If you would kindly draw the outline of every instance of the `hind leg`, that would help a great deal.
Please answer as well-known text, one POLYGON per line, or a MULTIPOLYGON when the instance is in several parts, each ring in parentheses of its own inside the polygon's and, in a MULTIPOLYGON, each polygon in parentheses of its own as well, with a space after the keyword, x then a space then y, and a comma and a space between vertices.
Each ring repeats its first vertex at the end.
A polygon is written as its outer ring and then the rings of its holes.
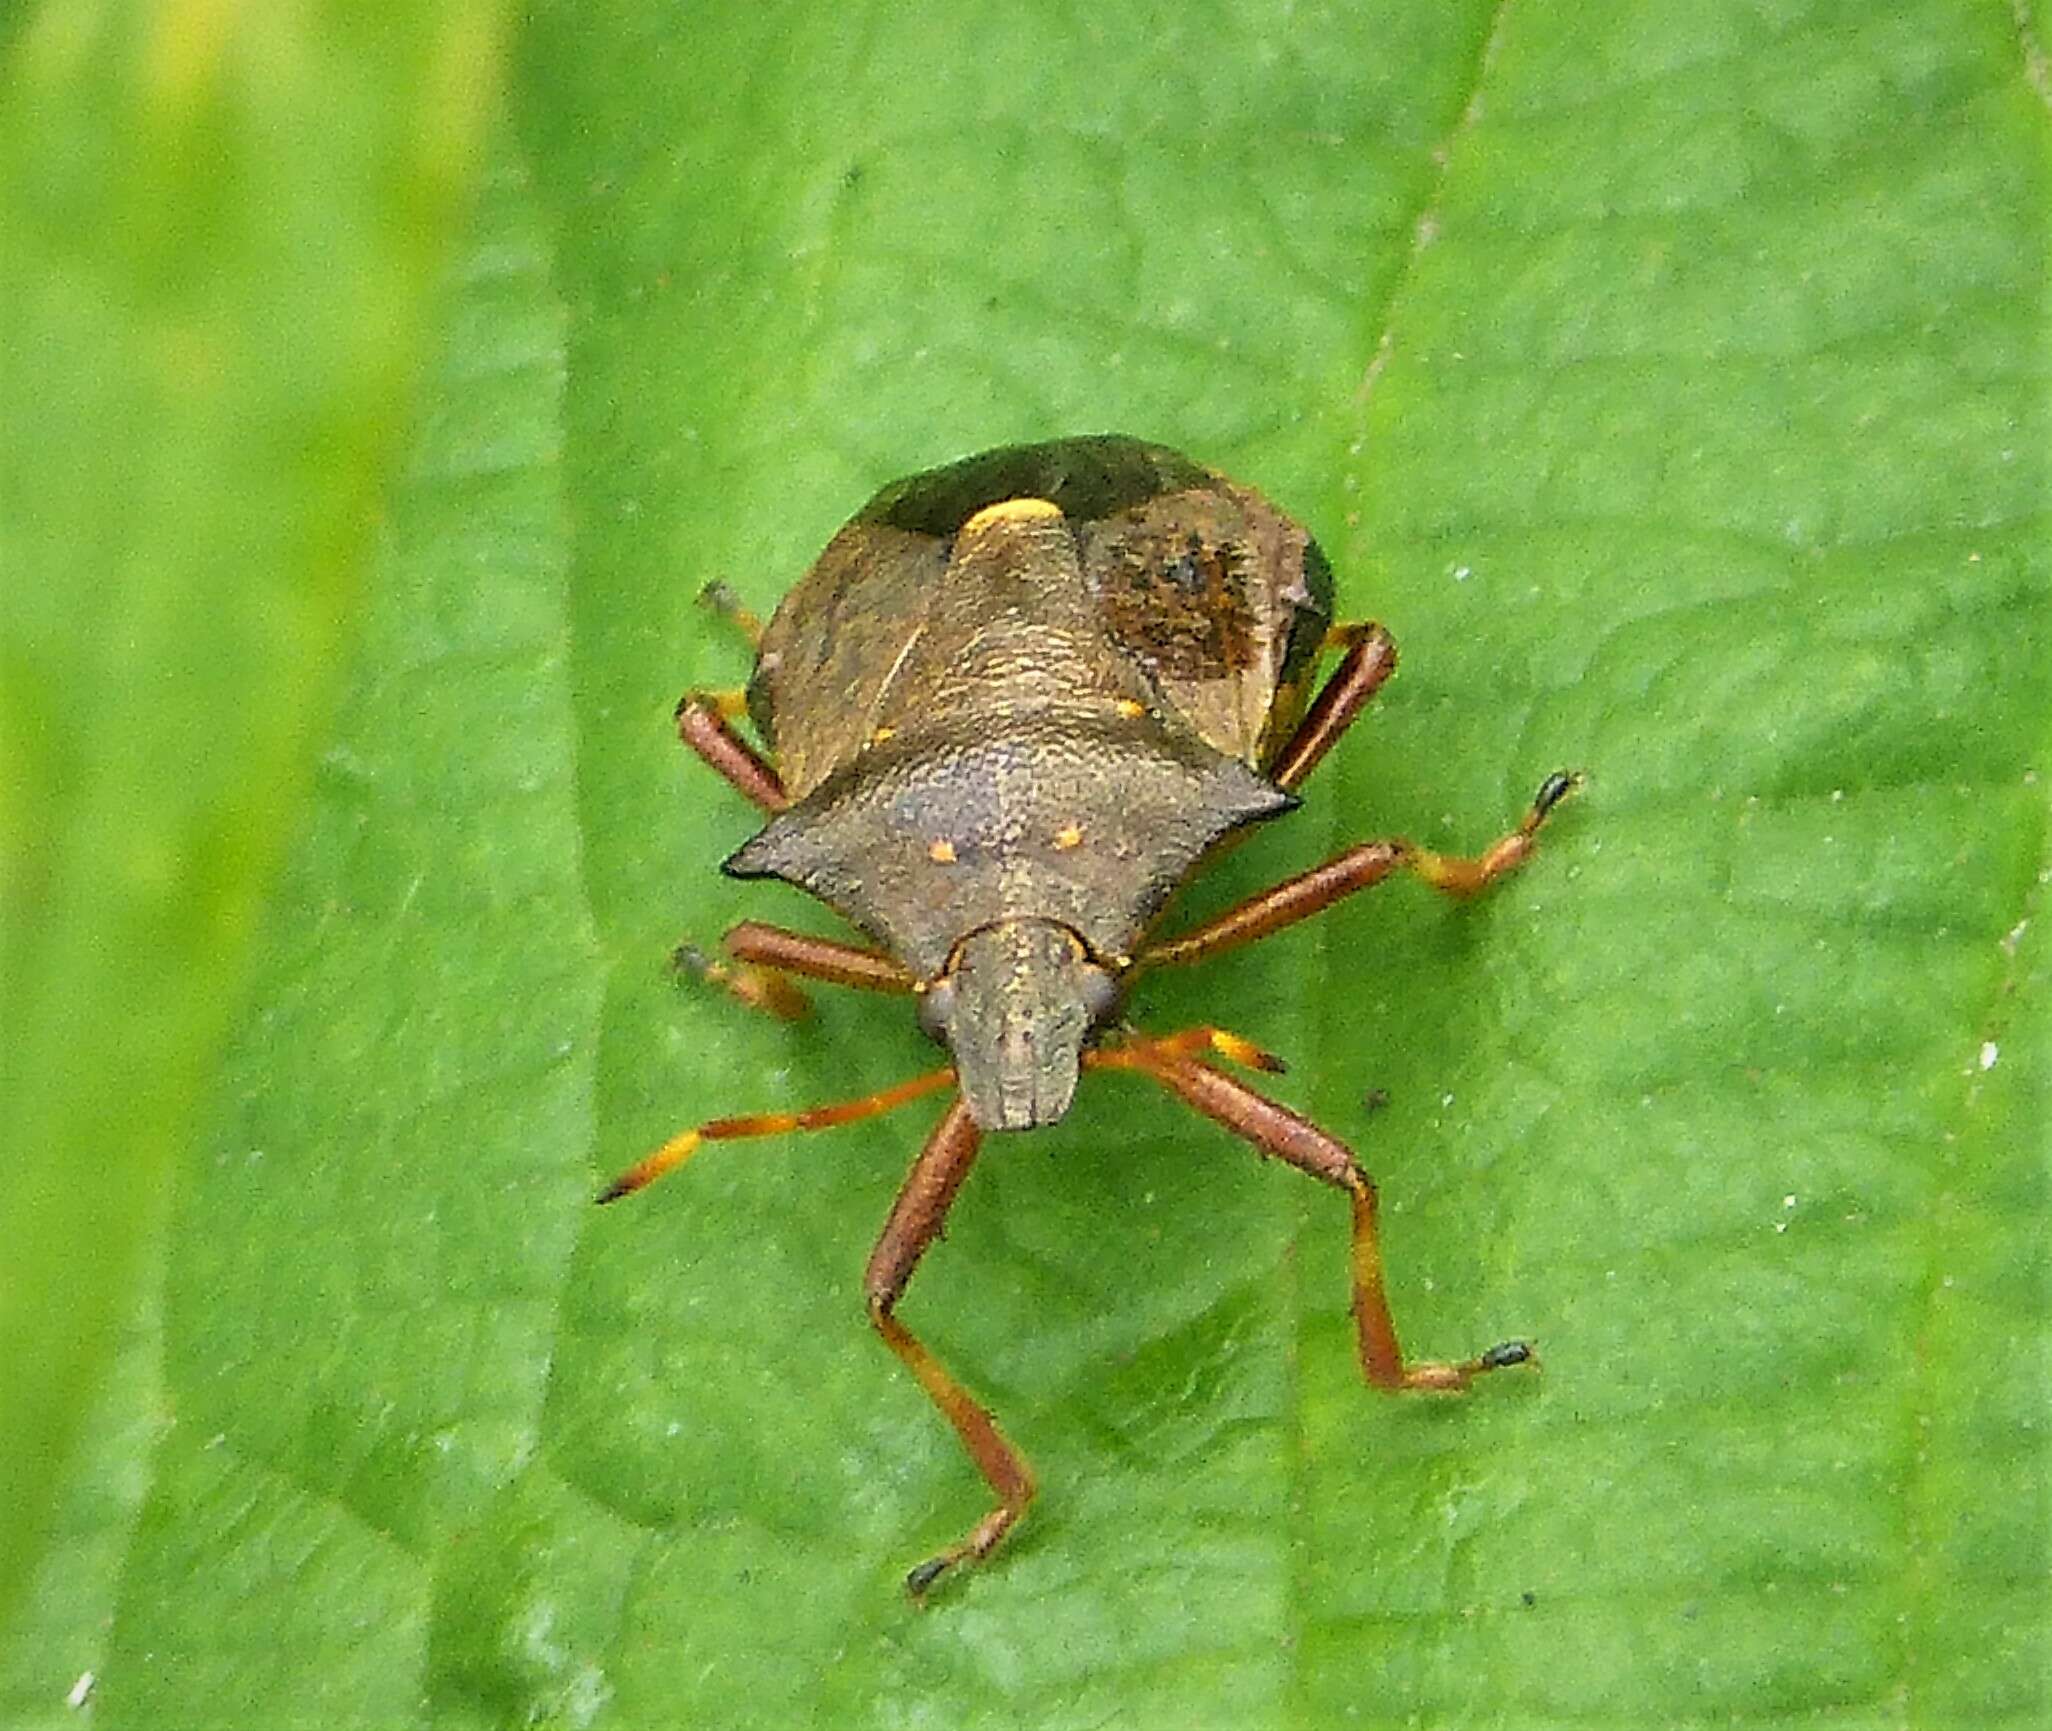
POLYGON ((1340 664, 1329 677, 1296 730, 1268 766, 1268 775, 1278 785, 1292 792, 1299 787, 1396 669, 1397 653, 1394 640, 1380 624, 1366 622, 1334 627, 1326 645, 1345 649, 1340 664))

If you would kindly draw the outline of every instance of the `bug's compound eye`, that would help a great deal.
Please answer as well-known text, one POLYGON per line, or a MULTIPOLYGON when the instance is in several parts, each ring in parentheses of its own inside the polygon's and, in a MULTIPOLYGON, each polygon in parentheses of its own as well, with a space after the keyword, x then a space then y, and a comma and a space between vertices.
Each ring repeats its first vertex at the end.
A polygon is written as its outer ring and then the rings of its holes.
POLYGON ((1110 1019, 1119 1004, 1121 993, 1119 982, 1109 971, 1092 963, 1079 968, 1079 997, 1086 1013, 1089 1026, 1095 1027, 1110 1019))
POLYGON ((956 990, 952 979, 943 977, 931 983, 918 999, 918 1020, 923 1031, 937 1043, 946 1044, 949 1022, 954 1010, 956 990))

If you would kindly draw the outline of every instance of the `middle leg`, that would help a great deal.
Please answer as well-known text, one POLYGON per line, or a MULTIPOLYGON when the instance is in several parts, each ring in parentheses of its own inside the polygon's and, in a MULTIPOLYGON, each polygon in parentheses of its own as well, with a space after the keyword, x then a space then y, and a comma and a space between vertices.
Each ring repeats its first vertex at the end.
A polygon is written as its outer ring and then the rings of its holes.
POLYGON ((1477 857, 1442 855, 1400 838, 1359 844, 1322 865, 1262 891, 1179 937, 1142 946, 1134 959, 1138 967, 1187 963, 1250 943, 1324 910, 1336 901, 1377 884, 1398 870, 1410 871, 1443 893, 1457 897, 1472 896, 1523 863, 1533 851, 1536 834, 1553 808, 1580 783, 1579 775, 1559 771, 1547 778, 1520 823, 1477 857))
POLYGON ((676 967, 723 989, 744 1003, 791 1021, 801 1020, 810 1013, 810 999, 789 977, 798 975, 839 985, 886 992, 913 992, 918 986, 909 973, 881 952, 754 921, 744 921, 728 930, 721 945, 729 961, 712 958, 690 943, 679 946, 672 956, 676 967))

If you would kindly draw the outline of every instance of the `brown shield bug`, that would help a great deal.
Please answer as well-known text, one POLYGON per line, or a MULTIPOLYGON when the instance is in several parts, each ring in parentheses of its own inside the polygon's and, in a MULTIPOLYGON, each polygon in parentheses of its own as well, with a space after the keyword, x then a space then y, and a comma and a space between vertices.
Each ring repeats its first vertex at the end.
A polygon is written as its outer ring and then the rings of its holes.
POLYGON ((1338 1139, 1224 1071, 1215 1060, 1272 1071, 1282 1064, 1240 1037, 1208 1025, 1156 1036, 1123 1027, 1119 1008, 1139 970, 1185 964, 1263 937, 1404 870, 1453 896, 1471 895, 1526 860, 1543 820, 1578 778, 1551 774, 1516 827, 1474 858, 1444 856, 1399 838, 1364 842, 1173 937, 1152 929, 1175 889, 1232 833, 1295 807, 1298 789, 1396 665, 1393 640, 1378 624, 1332 626, 1330 568, 1312 537, 1255 491, 1161 446, 1108 435, 996 449, 888 486, 837 534, 764 629, 727 600, 758 645, 747 693, 692 693, 677 711, 681 738, 771 818, 722 868, 734 877, 779 877, 830 904, 871 941, 859 947, 746 921, 725 935, 726 961, 698 965, 751 1002, 790 1015, 803 1009, 790 975, 916 997, 920 1024, 952 1057, 950 1066, 864 1098, 803 1111, 714 1120, 680 1134, 609 1186, 601 1202, 635 1191, 713 1141, 842 1124, 945 1089, 953 1095, 901 1188, 866 1270, 870 1320, 948 1420, 998 1501, 962 1540, 909 1572, 915 1598, 955 1564, 983 1558, 1027 1510, 1033 1474, 988 1412, 896 1317, 896 1305, 989 1132, 1031 1130, 1067 1114, 1081 1069, 1136 1070, 1249 1143, 1347 1194, 1351 1202, 1353 1307, 1363 1374, 1379 1389, 1449 1391, 1534 1355, 1517 1340, 1454 1363, 1406 1359, 1385 1296, 1373 1184, 1338 1139), (758 752, 732 726, 745 711, 768 750, 758 752), (1340 659, 1311 701, 1321 653, 1340 659))

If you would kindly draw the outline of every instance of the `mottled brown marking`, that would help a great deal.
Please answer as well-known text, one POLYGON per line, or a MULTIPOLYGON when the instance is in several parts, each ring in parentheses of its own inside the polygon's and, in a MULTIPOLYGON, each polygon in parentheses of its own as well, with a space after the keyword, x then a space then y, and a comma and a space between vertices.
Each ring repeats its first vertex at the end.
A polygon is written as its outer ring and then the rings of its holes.
POLYGON ((1256 660, 1255 615, 1248 596, 1242 557, 1236 548, 1181 529, 1170 528, 1161 533, 1135 535, 1121 548, 1114 574, 1102 597, 1109 627, 1154 674, 1166 680, 1214 680, 1243 672, 1256 660))

